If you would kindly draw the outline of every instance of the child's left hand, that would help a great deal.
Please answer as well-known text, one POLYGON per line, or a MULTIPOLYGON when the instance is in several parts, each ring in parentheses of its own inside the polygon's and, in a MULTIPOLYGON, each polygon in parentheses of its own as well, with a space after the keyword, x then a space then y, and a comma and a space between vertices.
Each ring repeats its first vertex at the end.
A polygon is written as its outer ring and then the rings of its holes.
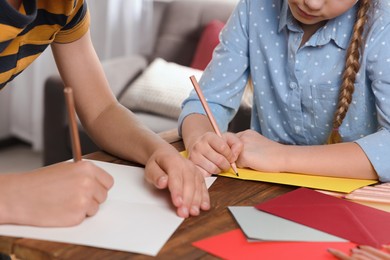
POLYGON ((208 192, 203 175, 195 164, 181 156, 174 148, 167 144, 162 146, 154 151, 152 155, 146 164, 145 169, 145 179, 159 189, 164 189, 168 188, 171 194, 171 199, 174 205, 177 209, 177 215, 186 218, 190 216, 195 216, 199 215, 201 210, 208 210, 210 207, 210 201, 208 192))
POLYGON ((239 156, 236 162, 238 167, 243 168, 249 168, 261 171, 270 172, 279 172, 283 171, 283 160, 281 160, 283 157, 282 153, 284 145, 278 143, 267 138, 253 130, 245 130, 245 131, 237 133, 237 135, 242 142, 244 146, 242 151, 239 156))

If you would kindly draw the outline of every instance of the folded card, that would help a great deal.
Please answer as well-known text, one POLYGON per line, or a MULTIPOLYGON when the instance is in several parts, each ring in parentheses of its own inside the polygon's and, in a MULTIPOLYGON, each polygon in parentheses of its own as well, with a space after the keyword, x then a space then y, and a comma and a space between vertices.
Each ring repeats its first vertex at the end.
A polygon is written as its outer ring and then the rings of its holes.
POLYGON ((229 209, 232 214, 246 236, 252 241, 291 241, 322 242, 346 242, 346 240, 304 225, 276 216, 256 209, 256 208, 249 206, 230 206, 229 209))
POLYGON ((298 189, 257 205, 255 208, 295 222, 320 230, 351 241, 358 244, 369 245, 379 248, 381 245, 390 243, 390 213, 359 204, 339 198, 333 197, 310 189, 302 188, 298 189))

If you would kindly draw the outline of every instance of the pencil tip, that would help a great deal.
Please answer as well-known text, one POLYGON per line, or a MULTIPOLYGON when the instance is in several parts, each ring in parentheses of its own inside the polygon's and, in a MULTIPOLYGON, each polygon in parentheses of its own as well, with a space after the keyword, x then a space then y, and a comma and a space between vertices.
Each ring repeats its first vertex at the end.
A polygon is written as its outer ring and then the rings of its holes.
POLYGON ((238 178, 239 176, 236 164, 234 162, 233 164, 232 162, 231 167, 233 171, 236 175, 238 178))

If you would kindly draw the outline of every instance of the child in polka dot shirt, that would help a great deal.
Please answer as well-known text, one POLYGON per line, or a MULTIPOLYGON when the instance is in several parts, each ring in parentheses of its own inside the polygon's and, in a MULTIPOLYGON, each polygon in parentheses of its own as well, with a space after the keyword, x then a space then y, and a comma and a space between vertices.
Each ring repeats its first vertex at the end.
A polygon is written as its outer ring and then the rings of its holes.
POLYGON ((207 175, 229 169, 232 162, 236 162, 237 166, 271 172, 296 172, 309 174, 390 181, 390 148, 390 48, 386 45, 390 44, 390 0, 240 0, 220 36, 220 43, 214 51, 213 58, 204 72, 199 83, 221 130, 226 131, 228 124, 238 110, 245 87, 251 86, 253 93, 251 129, 235 134, 226 132, 220 139, 214 132, 194 91, 183 103, 183 109, 179 119, 179 129, 191 159, 207 175))

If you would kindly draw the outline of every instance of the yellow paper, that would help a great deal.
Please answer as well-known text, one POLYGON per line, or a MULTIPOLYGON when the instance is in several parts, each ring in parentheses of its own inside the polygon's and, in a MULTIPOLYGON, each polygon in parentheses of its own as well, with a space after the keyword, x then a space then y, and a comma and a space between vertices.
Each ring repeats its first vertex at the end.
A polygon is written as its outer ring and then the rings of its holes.
POLYGON ((269 173, 257 171, 246 169, 238 169, 239 177, 238 177, 232 172, 222 173, 217 176, 221 176, 246 180, 269 182, 274 183, 319 189, 338 192, 349 193, 356 189, 376 183, 378 181, 370 180, 355 179, 331 177, 312 175, 292 173, 269 173))
MULTIPOLYGON (((352 179, 348 178, 329 177, 323 176, 303 174, 293 173, 269 173, 246 169, 238 169, 239 176, 235 175, 231 169, 229 172, 220 173, 218 176, 233 178, 244 180, 258 181, 282 184, 303 187, 325 190, 338 192, 349 193, 356 189, 369 185, 377 183, 377 181, 373 180, 352 179)), ((186 158, 187 154, 185 151, 180 153, 186 158)))

